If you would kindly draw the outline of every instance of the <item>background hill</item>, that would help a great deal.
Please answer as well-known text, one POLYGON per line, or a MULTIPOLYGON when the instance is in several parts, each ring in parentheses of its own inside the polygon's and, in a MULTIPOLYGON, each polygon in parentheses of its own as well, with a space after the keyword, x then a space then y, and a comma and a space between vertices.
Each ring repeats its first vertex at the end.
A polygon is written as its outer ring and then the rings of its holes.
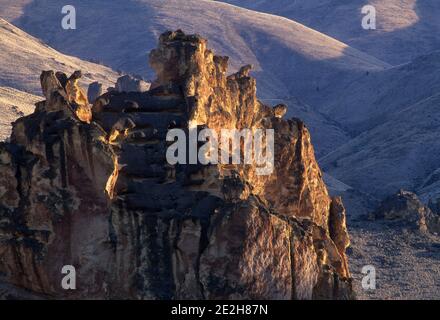
MULTIPOLYGON (((102 82, 105 88, 114 85, 118 76, 116 72, 109 68, 104 66, 84 61, 74 57, 62 54, 51 48, 39 39, 33 37, 1 18, 0 19, 0 108, 1 113, 0 122, 0 142, 10 135, 10 124, 19 117, 33 112, 36 102, 42 100, 42 96, 39 76, 42 70, 55 70, 65 72, 69 74, 76 70, 85 70, 81 83, 85 89, 90 82, 97 81, 102 82)), ((21 2, 16 2, 14 7, 6 7, 14 12, 20 12, 18 5, 21 2)))
MULTIPOLYGON (((343 146, 320 159, 320 163, 327 172, 355 188, 380 198, 385 194, 391 194, 401 188, 408 190, 415 190, 425 184, 426 178, 440 167, 440 114, 440 93, 392 114, 388 121, 376 127, 361 134, 343 146)), ((439 192, 436 197, 440 197, 439 192)))
MULTIPOLYGON (((288 103, 299 98, 306 104, 314 100, 318 91, 323 97, 333 92, 332 86, 341 83, 350 83, 366 72, 374 72, 389 67, 389 65, 334 39, 291 20, 276 16, 255 12, 218 2, 199 0, 180 1, 176 0, 140 0, 127 2, 79 1, 70 1, 77 9, 77 30, 64 30, 60 27, 61 15, 59 2, 55 0, 37 1, 23 1, 21 9, 14 0, 5 0, 6 4, 0 7, 0 15, 8 16, 18 26, 62 52, 88 60, 99 60, 115 69, 152 78, 153 74, 148 65, 148 53, 156 44, 158 35, 166 30, 180 28, 189 33, 199 33, 208 39, 218 54, 231 56, 231 72, 243 65, 250 63, 254 65, 254 74, 258 81, 258 93, 261 98, 275 100, 288 103), (10 13, 8 2, 14 5, 15 9, 10 13)), ((318 153, 323 154, 349 140, 347 134, 336 122, 326 119, 312 106, 307 109, 306 123, 319 138, 314 140, 318 153)), ((295 106, 289 110, 289 116, 295 116, 295 106)))
MULTIPOLYGON (((149 77, 154 76, 147 62, 147 54, 156 44, 158 35, 166 30, 180 28, 189 33, 198 33, 207 38, 217 53, 230 56, 232 65, 235 69, 244 64, 253 63, 259 83, 260 96, 266 98, 280 98, 281 96, 301 94, 303 99, 315 93, 317 86, 331 82, 336 79, 351 79, 356 73, 383 69, 387 64, 334 39, 294 21, 276 16, 259 13, 218 2, 202 0, 136 0, 127 2, 87 1, 74 0, 69 3, 77 8, 77 30, 63 30, 60 26, 61 16, 59 0, 36 1, 24 1, 21 15, 8 15, 16 18, 11 21, 19 27, 44 41, 56 49, 83 59, 97 59, 117 70, 121 70, 149 77)), ((5 0, 2 7, 9 8, 8 2, 15 4, 15 0, 5 0)))
POLYGON ((329 35, 382 60, 392 64, 399 64, 407 62, 417 57, 440 49, 440 22, 438 18, 440 14, 440 8, 437 0, 328 0, 278 0, 274 1, 268 0, 225 0, 225 2, 263 12, 271 13, 293 19, 307 26, 329 35), (374 5, 377 13, 377 29, 373 31, 365 31, 361 26, 362 15, 361 10, 364 5, 374 5))
POLYGON ((4 20, 0 18, 0 62, 0 86, 6 86, 29 92, 35 94, 41 94, 40 83, 39 77, 42 70, 49 70, 51 69, 65 72, 69 74, 76 70, 88 70, 84 73, 82 81, 84 85, 94 81, 98 81, 104 84, 104 87, 113 86, 117 77, 116 72, 107 67, 84 61, 74 57, 62 54, 51 48, 40 40, 30 35, 4 20))
POLYGON ((230 56, 231 72, 245 64, 253 64, 260 99, 269 104, 285 103, 289 105, 288 115, 303 119, 310 130, 313 144, 331 194, 342 195, 347 207, 352 246, 350 255, 355 279, 360 281, 362 265, 372 263, 378 267, 379 289, 375 292, 364 292, 356 281, 361 298, 438 298, 438 249, 438 239, 428 239, 365 218, 384 197, 402 188, 416 191, 426 203, 440 197, 440 146, 438 142, 440 111, 440 2, 436 0, 251 0, 210 1, 206 0, 133 0, 129 1, 75 0, 70 1, 77 9, 77 30, 63 30, 60 26, 61 6, 58 0, 1 0, 0 15, 24 31, 0 20, 0 44, 2 48, 0 71, 0 106, 8 106, 5 124, 16 115, 12 102, 19 104, 18 109, 31 110, 34 97, 12 88, 39 94, 38 76, 42 69, 87 70, 86 81, 98 80, 112 86, 117 74, 110 69, 83 60, 100 61, 113 69, 140 75, 150 80, 153 76, 148 61, 148 52, 155 47, 159 34, 166 30, 180 28, 189 33, 198 33, 205 37, 217 53, 230 56), (361 29, 361 7, 367 4, 373 4, 377 10, 378 30, 368 31, 361 29))
POLYGON ((19 117, 30 114, 34 111, 35 105, 33 104, 44 99, 42 97, 31 94, 7 87, 0 87, 0 108, 1 112, 0 123, 0 141, 3 141, 10 136, 11 122, 15 121, 19 117))

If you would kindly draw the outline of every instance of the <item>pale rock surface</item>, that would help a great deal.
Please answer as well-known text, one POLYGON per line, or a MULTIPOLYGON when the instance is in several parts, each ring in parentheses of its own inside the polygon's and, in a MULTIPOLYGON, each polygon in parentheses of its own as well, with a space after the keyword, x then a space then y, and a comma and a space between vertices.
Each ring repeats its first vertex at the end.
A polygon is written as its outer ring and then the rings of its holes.
POLYGON ((275 1, 269 0, 221 0, 228 3, 258 11, 282 16, 292 19, 344 42, 360 50, 394 65, 405 63, 417 57, 440 49, 440 41, 437 36, 440 32, 440 24, 436 18, 440 15, 440 7, 437 0, 353 0, 349 1, 331 0, 279 0, 275 1), (361 27, 362 19, 367 15, 362 13, 362 8, 367 5, 375 7, 376 13, 376 30, 366 30, 361 27))
MULTIPOLYGON (((87 70, 87 73, 83 76, 81 84, 86 85, 91 82, 95 81, 99 81, 107 86, 113 85, 117 77, 117 73, 109 68, 104 66, 84 61, 80 59, 60 53, 38 39, 21 30, 12 24, 0 18, 0 46, 2 49, 0 52, 0 76, 0 86, 10 87, 37 95, 42 94, 38 77, 42 70, 54 69, 70 74, 77 70, 87 70)), ((5 5, 1 3, 1 9, 5 5)))
POLYGON ((150 84, 142 80, 138 79, 135 78, 129 75, 125 75, 123 76, 118 78, 115 87, 117 91, 122 92, 141 92, 148 91, 150 87, 150 84))
POLYGON ((87 95, 89 102, 93 104, 97 98, 103 94, 103 86, 101 83, 97 82, 90 83, 87 91, 87 95))

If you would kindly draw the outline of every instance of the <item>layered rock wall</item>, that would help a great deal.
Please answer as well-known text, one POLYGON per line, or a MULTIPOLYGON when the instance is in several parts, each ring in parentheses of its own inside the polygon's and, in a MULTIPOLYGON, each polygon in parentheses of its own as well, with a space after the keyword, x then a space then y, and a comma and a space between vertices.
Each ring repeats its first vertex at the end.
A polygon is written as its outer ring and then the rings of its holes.
POLYGON ((0 145, 0 281, 18 289, 27 289, 39 297, 57 298, 203 299, 349 299, 353 295, 345 250, 349 243, 345 222, 345 213, 341 201, 329 197, 316 161, 308 130, 299 119, 283 120, 284 106, 268 107, 257 100, 255 80, 249 75, 250 66, 243 67, 237 74, 227 75, 227 57, 216 56, 208 49, 206 40, 177 31, 160 36, 158 48, 151 52, 150 61, 157 74, 157 79, 148 92, 108 92, 96 99, 92 108, 70 97, 62 75, 46 72, 41 76, 46 101, 39 103, 34 114, 20 119, 14 125, 11 143, 0 145), (168 130, 179 127, 186 132, 208 128, 219 132, 223 129, 274 129, 275 139, 273 172, 268 175, 257 175, 257 166, 249 164, 169 164, 166 158, 168 130), (77 290, 61 289, 62 265, 74 265, 77 271, 77 290))

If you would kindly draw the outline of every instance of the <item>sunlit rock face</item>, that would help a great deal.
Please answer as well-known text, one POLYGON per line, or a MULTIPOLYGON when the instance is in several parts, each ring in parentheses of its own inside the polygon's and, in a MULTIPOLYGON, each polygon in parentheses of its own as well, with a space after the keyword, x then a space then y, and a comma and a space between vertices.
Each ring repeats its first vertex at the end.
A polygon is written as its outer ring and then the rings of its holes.
POLYGON ((157 49, 151 51, 150 62, 158 77, 148 92, 106 92, 93 103, 91 120, 78 110, 87 107, 71 99, 59 74, 43 72, 42 81, 46 101, 38 103, 34 114, 20 119, 14 124, 11 142, 0 144, 0 284, 10 288, 8 297, 19 296, 23 289, 40 298, 213 299, 351 299, 353 295, 345 250, 349 244, 342 201, 329 197, 315 158, 308 131, 300 119, 283 120, 285 106, 269 107, 256 100, 256 81, 249 75, 250 66, 243 67, 238 73, 227 76, 228 58, 216 56, 207 47, 207 40, 178 31, 162 34, 157 49), (166 160, 167 133, 171 128, 191 129, 273 129, 275 139, 273 171, 265 176, 257 174, 257 165, 249 164, 170 165, 166 160), (61 287, 63 265, 72 265, 76 268, 77 290, 66 290, 61 287))

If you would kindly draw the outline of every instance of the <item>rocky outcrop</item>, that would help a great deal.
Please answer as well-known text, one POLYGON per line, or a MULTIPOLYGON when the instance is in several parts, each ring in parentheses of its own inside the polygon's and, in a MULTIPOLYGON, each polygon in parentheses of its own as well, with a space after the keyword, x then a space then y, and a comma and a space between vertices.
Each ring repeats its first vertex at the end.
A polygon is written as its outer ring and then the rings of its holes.
MULTIPOLYGON (((256 100, 256 81, 249 75, 250 66, 243 67, 238 73, 227 76, 227 57, 215 56, 204 39, 178 31, 162 34, 157 48, 150 53, 150 63, 157 73, 157 79, 148 92, 106 92, 93 103, 91 122, 78 111, 78 102, 72 103, 61 80, 51 72, 43 73, 42 84, 46 100, 37 104, 36 113, 15 121, 10 143, 0 145, 0 281, 18 289, 26 289, 40 297, 53 298, 207 299, 348 299, 353 297, 345 250, 349 243, 345 222, 345 212, 340 199, 329 197, 316 161, 308 130, 299 119, 284 120, 285 106, 269 107, 256 100), (165 157, 168 149, 167 133, 175 127, 189 134, 207 127, 219 133, 222 129, 274 129, 273 163, 270 174, 259 174, 260 164, 170 164, 165 157), (61 286, 63 265, 73 265, 77 272, 77 290, 64 290, 61 286)), ((243 144, 234 146, 243 150, 243 144)))
POLYGON ((96 100, 97 98, 103 94, 103 86, 101 83, 97 82, 94 82, 90 83, 87 91, 87 95, 89 102, 93 104, 96 100))
POLYGON ((419 199, 416 194, 405 190, 400 190, 399 192, 386 198, 374 212, 370 214, 370 219, 383 219, 391 221, 395 221, 403 225, 423 232, 440 233, 440 215, 432 211, 429 207, 424 205, 419 199))
POLYGON ((342 197, 333 197, 331 204, 329 220, 329 229, 330 237, 334 242, 338 252, 341 257, 342 257, 340 266, 337 265, 338 261, 335 261, 335 264, 341 274, 348 278, 350 276, 348 264, 348 260, 346 256, 346 250, 350 245, 350 241, 346 224, 346 217, 345 208, 342 202, 342 197))

